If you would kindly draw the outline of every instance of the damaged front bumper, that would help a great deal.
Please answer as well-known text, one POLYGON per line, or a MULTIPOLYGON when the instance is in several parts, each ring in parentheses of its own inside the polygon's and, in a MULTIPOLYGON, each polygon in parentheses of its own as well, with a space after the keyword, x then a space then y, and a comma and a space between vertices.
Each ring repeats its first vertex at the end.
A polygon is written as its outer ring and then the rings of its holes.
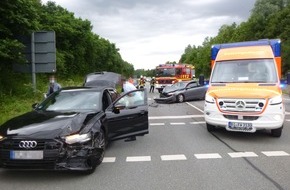
POLYGON ((4 168, 23 169, 33 169, 56 170, 70 170, 85 171, 93 169, 99 164, 100 160, 104 153, 102 149, 94 147, 92 141, 87 142, 82 144, 77 144, 69 145, 60 140, 37 140, 37 146, 32 149, 24 149, 19 147, 18 145, 21 140, 7 139, 7 140, 0 142, 0 166, 4 168))
POLYGON ((162 97, 158 98, 154 98, 154 101, 157 103, 172 103, 176 102, 176 97, 173 95, 167 97, 162 95, 162 94, 159 95, 162 97))

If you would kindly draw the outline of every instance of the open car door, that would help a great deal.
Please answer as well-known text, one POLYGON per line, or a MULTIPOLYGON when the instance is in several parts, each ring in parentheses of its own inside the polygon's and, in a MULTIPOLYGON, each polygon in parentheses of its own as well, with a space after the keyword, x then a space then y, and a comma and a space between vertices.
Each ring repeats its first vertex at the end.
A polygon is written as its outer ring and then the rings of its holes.
POLYGON ((138 89, 140 90, 135 90, 127 93, 123 95, 117 99, 106 109, 106 113, 108 128, 108 136, 109 140, 115 140, 122 139, 133 136, 142 136, 149 133, 148 110, 147 91, 143 89, 138 89))

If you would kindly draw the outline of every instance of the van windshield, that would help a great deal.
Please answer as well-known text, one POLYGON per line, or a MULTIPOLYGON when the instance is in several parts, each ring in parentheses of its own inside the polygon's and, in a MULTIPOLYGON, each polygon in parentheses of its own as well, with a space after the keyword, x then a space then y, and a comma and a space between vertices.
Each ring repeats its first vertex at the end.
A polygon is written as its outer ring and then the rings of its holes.
POLYGON ((246 82, 251 83, 278 83, 278 78, 274 60, 272 59, 256 59, 254 60, 238 60, 224 61, 216 62, 212 75, 211 79, 211 83, 242 83, 246 82))

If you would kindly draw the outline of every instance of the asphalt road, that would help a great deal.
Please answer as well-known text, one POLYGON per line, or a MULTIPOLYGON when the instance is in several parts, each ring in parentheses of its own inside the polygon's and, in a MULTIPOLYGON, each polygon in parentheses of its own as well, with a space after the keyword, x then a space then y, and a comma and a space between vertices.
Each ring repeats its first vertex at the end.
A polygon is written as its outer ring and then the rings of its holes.
POLYGON ((205 189, 256 189, 254 190, 290 189, 290 98, 285 97, 287 114, 281 138, 270 137, 269 131, 259 131, 253 134, 228 132, 222 129, 216 131, 212 133, 207 132, 203 116, 203 101, 195 101, 177 104, 155 104, 152 97, 157 96, 157 92, 149 94, 149 108, 150 134, 140 137, 135 141, 130 142, 118 141, 111 143, 106 152, 104 161, 92 175, 82 175, 77 173, 63 172, 31 171, 8 171, 0 168, 0 189, 26 190, 71 189, 134 190, 176 189, 180 190, 205 189))

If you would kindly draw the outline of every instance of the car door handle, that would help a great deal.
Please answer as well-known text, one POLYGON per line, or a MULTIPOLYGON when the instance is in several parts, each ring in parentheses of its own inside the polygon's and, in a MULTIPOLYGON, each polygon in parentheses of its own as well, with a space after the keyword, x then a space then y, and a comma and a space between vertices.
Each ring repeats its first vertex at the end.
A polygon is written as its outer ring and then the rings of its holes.
POLYGON ((141 115, 145 115, 146 111, 145 110, 141 110, 140 113, 141 115))

